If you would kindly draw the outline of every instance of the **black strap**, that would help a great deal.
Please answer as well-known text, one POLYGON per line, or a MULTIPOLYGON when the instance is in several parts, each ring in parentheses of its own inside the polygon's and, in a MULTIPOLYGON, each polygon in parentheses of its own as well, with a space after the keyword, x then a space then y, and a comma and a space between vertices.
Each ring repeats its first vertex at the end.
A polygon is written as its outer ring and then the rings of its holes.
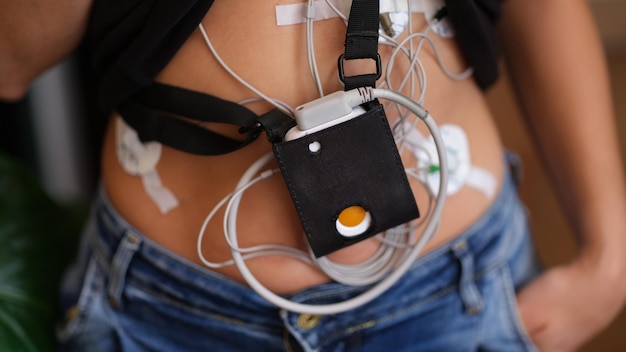
POLYGON ((379 7, 379 1, 369 0, 353 0, 349 17, 345 45, 345 53, 339 59, 339 74, 345 86, 345 90, 349 90, 360 87, 369 86, 374 87, 382 71, 380 59, 378 52, 379 7), (352 76, 344 76, 344 60, 353 60, 355 59, 370 59, 375 60, 377 67, 375 73, 371 73, 352 76))
POLYGON ((278 143, 282 142, 285 135, 292 127, 296 126, 296 121, 291 117, 278 109, 274 109, 269 112, 259 117, 259 122, 262 127, 265 131, 267 135, 268 139, 271 143, 278 143))
POLYGON ((179 150, 194 154, 207 155, 217 155, 232 152, 254 141, 261 132, 257 122, 258 117, 255 113, 240 105, 206 94, 177 87, 157 83, 153 83, 130 99, 118 106, 118 110, 122 117, 132 128, 136 130, 141 142, 156 141, 179 150), (233 139, 207 129, 201 126, 201 122, 208 122, 232 124, 240 126, 240 133, 246 134, 242 140, 233 139), (196 124, 180 118, 182 117, 197 121, 196 124))
POLYGON ((154 82, 151 86, 144 89, 134 96, 134 101, 152 109, 159 110, 200 121, 207 122, 234 124, 243 127, 249 127, 253 126, 258 118, 256 114, 243 106, 214 96, 183 88, 163 84, 154 82))
MULTIPOLYGON (((122 117, 132 128, 136 130, 141 141, 157 141, 171 147, 190 153, 204 155, 217 155, 232 152, 254 141, 262 131, 262 127, 256 114, 241 105, 198 92, 168 85, 153 83, 117 107, 122 117), (207 129, 201 126, 201 122, 225 123, 240 126, 240 133, 247 135, 241 140, 233 139, 207 129), (198 123, 191 123, 188 119, 194 120, 198 123)), ((371 0, 353 0, 346 36, 345 53, 339 59, 340 76, 344 82, 346 90, 367 86, 374 86, 382 71, 378 49, 379 2, 371 0), (376 72, 346 77, 343 73, 344 60, 371 59, 377 63, 376 72)), ((269 118, 262 119, 267 123, 274 117, 279 116, 279 120, 288 122, 278 123, 279 127, 263 126, 273 132, 267 133, 270 140, 278 138, 294 122, 285 120, 280 114, 272 113, 269 118)))

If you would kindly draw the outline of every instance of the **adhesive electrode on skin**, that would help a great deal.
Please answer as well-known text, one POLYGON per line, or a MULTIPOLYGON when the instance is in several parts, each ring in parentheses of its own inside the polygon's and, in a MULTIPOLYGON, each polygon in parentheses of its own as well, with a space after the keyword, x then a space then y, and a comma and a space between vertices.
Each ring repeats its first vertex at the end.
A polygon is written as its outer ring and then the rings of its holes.
POLYGON ((162 145, 157 142, 142 143, 139 139, 137 133, 119 116, 115 118, 116 138, 116 148, 118 161, 122 167, 128 174, 141 177, 144 188, 148 195, 159 209, 162 215, 177 207, 179 203, 177 199, 170 190, 163 185, 156 169, 156 167, 160 159, 162 150, 162 145))
MULTIPOLYGON (((380 2, 381 24, 382 29, 391 37, 396 37, 404 31, 409 21, 408 16, 409 11, 412 13, 424 13, 426 20, 432 25, 434 33, 440 36, 448 38, 453 36, 454 32, 452 27, 447 19, 436 19, 436 15, 445 5, 444 0, 383 0, 380 2)), ((295 4, 278 5, 275 7, 276 19, 277 26, 286 26, 304 23, 311 12, 310 5, 306 3, 297 3, 295 4)), ((313 5, 315 9, 315 16, 314 21, 317 21, 339 17, 347 20, 350 10, 352 0, 315 0, 313 5)))
MULTIPOLYGON (((488 198, 493 198, 497 183, 494 176, 486 170, 472 164, 467 136, 461 127, 456 125, 447 124, 439 127, 444 142, 447 155, 449 176, 448 180, 447 195, 452 196, 466 186, 470 186, 480 191, 488 198)), ((439 175, 440 169, 439 158, 434 141, 431 136, 425 137, 416 129, 411 126, 405 126, 407 132, 402 141, 407 149, 413 153, 417 160, 416 173, 417 178, 428 186, 428 191, 436 197, 439 187, 439 175)))

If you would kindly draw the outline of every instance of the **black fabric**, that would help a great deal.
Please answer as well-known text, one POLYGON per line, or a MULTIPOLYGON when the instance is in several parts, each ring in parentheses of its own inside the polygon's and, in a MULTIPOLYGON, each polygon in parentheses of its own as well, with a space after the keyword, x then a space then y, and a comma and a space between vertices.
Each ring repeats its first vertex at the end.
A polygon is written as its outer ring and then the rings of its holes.
MULTIPOLYGON (((151 84, 154 78, 171 59, 183 43, 196 28, 212 4, 214 0, 94 0, 92 16, 88 30, 88 39, 98 86, 99 106, 103 114, 108 114, 118 104, 143 88, 151 84)), ((497 67, 498 47, 496 38, 493 32, 493 25, 500 16, 500 0, 445 0, 453 26, 456 27, 458 40, 464 53, 475 68, 477 82, 483 88, 487 88, 497 78, 498 72, 497 67)), ((346 59, 353 59, 352 54, 350 50, 346 54, 346 59)), ((361 30, 358 26, 367 26, 363 24, 352 24, 361 30)), ((368 0, 358 0, 358 2, 376 2, 368 0)), ((369 56, 375 58, 373 51, 369 56)))
POLYGON ((141 104, 152 109, 159 110, 182 116, 196 120, 206 122, 235 124, 245 128, 251 127, 256 123, 257 115, 250 110, 239 104, 224 100, 217 97, 179 87, 172 86, 158 83, 154 83, 134 95, 133 101, 141 104))
POLYGON ((122 103, 118 105, 117 109, 122 117, 137 133, 142 142, 158 141, 166 145, 192 154, 209 155, 217 155, 232 152, 248 144, 257 138, 261 131, 257 126, 257 115, 241 105, 199 92, 157 83, 153 83, 122 103), (240 140, 230 138, 203 128, 201 122, 233 124, 241 127, 240 133, 247 135, 240 140), (184 116, 186 120, 179 119, 184 116))
POLYGON ((108 115, 117 105, 153 82, 155 77, 171 59, 198 25, 212 4, 214 0, 94 0, 91 20, 87 35, 91 49, 94 69, 98 82, 98 104, 101 112, 108 115))
POLYGON ((386 117, 382 105, 378 106, 351 120, 295 140, 273 144, 274 152, 312 250, 317 257, 322 256, 419 217, 419 212, 386 117), (361 206, 370 212, 372 219, 371 227, 363 234, 349 238, 343 236, 337 231, 335 223, 340 212, 348 206, 361 206), (320 142, 321 150, 315 154, 308 150, 311 142, 320 142))
POLYGON ((501 14, 501 0, 445 0, 449 18, 455 30, 455 35, 462 52, 474 69, 474 79, 481 89, 486 89, 496 81, 499 75, 498 61, 500 54, 500 50, 494 28, 501 14))
POLYGON ((268 139, 271 143, 278 143, 282 142, 285 135, 290 129, 296 126, 296 121, 292 118, 281 111, 277 109, 275 109, 263 115, 259 118, 259 122, 262 127, 266 132, 268 139))

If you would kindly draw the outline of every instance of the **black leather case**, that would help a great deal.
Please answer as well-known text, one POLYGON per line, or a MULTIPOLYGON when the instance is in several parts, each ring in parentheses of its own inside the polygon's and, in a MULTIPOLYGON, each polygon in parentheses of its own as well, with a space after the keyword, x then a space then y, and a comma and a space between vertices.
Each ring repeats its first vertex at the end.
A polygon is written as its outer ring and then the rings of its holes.
POLYGON ((323 256, 372 236, 376 234, 419 217, 419 212, 386 117, 382 105, 374 103, 374 107, 356 118, 321 131, 290 141, 273 143, 273 149, 312 250, 317 257, 323 256), (339 214, 345 208, 354 205, 361 206, 370 212, 372 220, 371 225, 365 233, 352 237, 344 237, 336 230, 336 221, 339 214), (309 145, 314 142, 318 142, 322 148, 317 152, 310 152, 309 145))

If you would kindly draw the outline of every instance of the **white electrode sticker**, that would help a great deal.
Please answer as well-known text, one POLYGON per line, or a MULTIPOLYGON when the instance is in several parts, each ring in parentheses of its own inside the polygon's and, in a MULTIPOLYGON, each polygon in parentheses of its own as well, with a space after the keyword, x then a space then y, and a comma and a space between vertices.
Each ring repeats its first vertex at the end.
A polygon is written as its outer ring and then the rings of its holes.
MULTIPOLYGON (((466 135, 462 128, 456 125, 445 124, 439 127, 446 151, 448 164, 448 180, 447 195, 453 195, 466 185, 478 189, 488 197, 493 197, 496 186, 496 181, 492 174, 486 170, 472 165, 468 140, 466 135)), ((432 136, 427 138, 408 124, 404 128, 410 129, 405 139, 406 145, 414 154, 418 160, 417 166, 419 178, 427 185, 430 192, 436 196, 438 192, 440 173, 439 156, 432 136)))
POLYGON ((162 147, 160 143, 154 142, 142 143, 139 139, 137 133, 122 119, 117 117, 116 126, 116 145, 118 160, 125 171, 132 175, 142 175, 155 169, 161 156, 162 147))
POLYGON ((141 177, 144 188, 149 196, 159 208, 160 212, 164 214, 177 207, 179 203, 177 199, 169 189, 163 186, 157 171, 156 167, 161 157, 162 145, 157 142, 142 143, 137 134, 121 117, 116 117, 116 148, 118 160, 121 166, 128 174, 141 177))

